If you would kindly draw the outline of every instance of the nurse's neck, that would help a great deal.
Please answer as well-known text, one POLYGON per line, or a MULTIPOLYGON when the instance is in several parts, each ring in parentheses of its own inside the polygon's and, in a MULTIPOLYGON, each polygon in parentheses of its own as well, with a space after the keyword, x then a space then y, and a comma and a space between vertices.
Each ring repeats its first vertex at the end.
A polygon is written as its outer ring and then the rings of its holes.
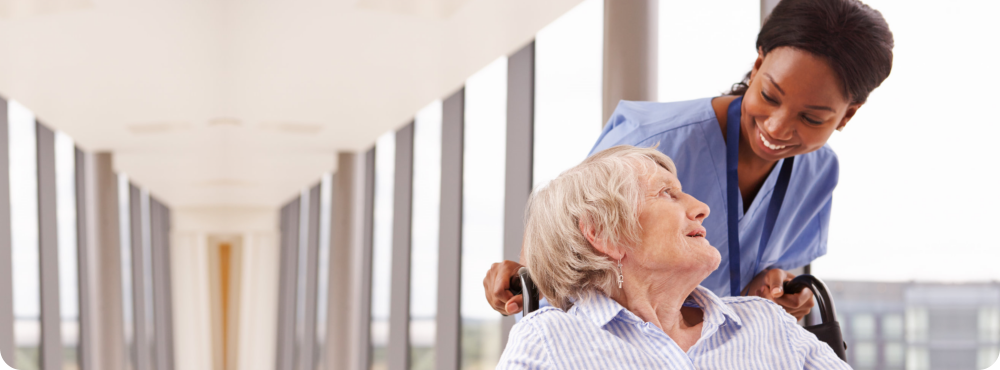
MULTIPOLYGON (((754 153, 750 146, 749 139, 746 135, 746 130, 741 130, 739 149, 738 174, 738 183, 743 200, 744 212, 748 210, 753 200, 777 162, 765 160, 754 153)), ((713 99, 711 102, 721 129, 722 137, 726 140, 728 109, 730 103, 739 96, 722 96, 713 99)))

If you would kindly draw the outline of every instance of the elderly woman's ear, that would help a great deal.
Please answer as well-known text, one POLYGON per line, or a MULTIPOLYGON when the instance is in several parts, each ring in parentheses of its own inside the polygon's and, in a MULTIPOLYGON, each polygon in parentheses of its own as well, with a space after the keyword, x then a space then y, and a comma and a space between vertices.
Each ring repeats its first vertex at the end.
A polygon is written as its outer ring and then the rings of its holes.
POLYGON ((595 249, 601 253, 606 255, 612 259, 619 260, 624 257, 624 251, 618 246, 608 245, 606 238, 601 237, 592 223, 582 219, 579 222, 579 227, 582 234, 595 249))

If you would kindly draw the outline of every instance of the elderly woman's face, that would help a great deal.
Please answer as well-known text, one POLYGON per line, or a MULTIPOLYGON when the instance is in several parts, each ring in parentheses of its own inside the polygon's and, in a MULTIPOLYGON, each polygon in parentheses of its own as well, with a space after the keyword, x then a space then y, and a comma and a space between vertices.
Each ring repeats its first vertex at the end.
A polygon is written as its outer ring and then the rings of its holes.
POLYGON ((658 166, 655 172, 646 178, 646 198, 639 217, 642 233, 641 245, 632 252, 639 258, 632 258, 632 263, 637 263, 648 269, 655 270, 669 269, 681 273, 689 272, 708 274, 717 268, 721 259, 719 252, 706 240, 706 230, 701 224, 710 211, 707 205, 682 191, 680 182, 674 174, 658 166))

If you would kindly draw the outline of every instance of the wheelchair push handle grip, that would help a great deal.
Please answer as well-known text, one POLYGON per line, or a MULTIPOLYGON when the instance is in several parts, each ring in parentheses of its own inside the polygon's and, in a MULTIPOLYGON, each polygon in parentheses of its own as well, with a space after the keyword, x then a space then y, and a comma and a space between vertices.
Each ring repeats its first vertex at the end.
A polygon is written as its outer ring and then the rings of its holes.
POLYGON ((521 285, 521 280, 519 276, 515 275, 510 278, 508 291, 510 291, 514 296, 522 294, 523 289, 521 285))
POLYGON ((514 295, 523 295, 523 301, 524 305, 523 310, 523 314, 526 315, 537 310, 539 307, 539 293, 526 267, 521 267, 516 275, 510 278, 508 290, 514 295))
POLYGON ((820 279, 808 274, 802 274, 789 281, 784 282, 783 287, 784 292, 790 294, 796 294, 807 288, 813 292, 816 303, 820 310, 820 314, 823 322, 831 322, 836 321, 836 314, 834 304, 830 297, 829 291, 826 285, 820 279))

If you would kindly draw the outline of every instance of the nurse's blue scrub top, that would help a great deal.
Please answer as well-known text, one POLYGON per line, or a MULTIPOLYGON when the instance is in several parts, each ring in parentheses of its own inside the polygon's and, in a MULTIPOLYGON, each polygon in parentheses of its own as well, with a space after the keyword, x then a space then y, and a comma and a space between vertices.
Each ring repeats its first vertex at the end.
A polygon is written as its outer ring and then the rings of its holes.
MULTIPOLYGON (((657 149, 668 156, 675 162, 683 191, 709 205, 711 213, 703 222, 709 243, 717 248, 722 256, 720 266, 700 284, 720 296, 730 296, 729 258, 726 185, 726 147, 724 137, 709 98, 668 103, 622 101, 617 107, 590 154, 618 145, 626 144, 641 147, 658 145, 657 149)), ((797 156, 784 200, 770 238, 758 267, 757 257, 765 216, 781 164, 776 165, 767 178, 746 213, 739 216, 741 290, 760 272, 768 268, 793 269, 803 266, 826 253, 832 193, 837 184, 839 171, 838 159, 830 147, 825 145, 818 150, 797 156)), ((740 196, 738 209, 743 212, 743 202, 740 196)))

